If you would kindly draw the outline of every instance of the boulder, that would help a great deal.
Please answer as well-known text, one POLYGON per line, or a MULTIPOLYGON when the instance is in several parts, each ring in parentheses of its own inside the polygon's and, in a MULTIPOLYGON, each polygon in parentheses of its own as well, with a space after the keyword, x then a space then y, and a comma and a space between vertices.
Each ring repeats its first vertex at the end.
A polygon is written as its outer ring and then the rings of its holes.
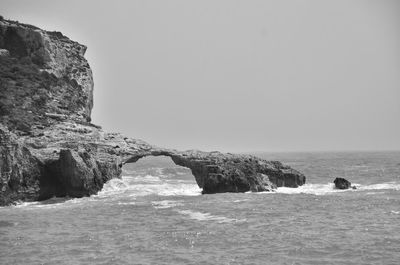
POLYGON ((59 171, 57 176, 64 187, 66 195, 73 197, 81 197, 95 194, 102 188, 104 183, 110 179, 113 178, 119 177, 121 173, 121 167, 117 156, 114 161, 109 161, 103 164, 100 160, 96 160, 94 156, 85 150, 80 151, 76 151, 69 149, 63 149, 60 153, 58 164, 59 164, 59 171))
POLYGON ((351 186, 351 182, 343 178, 335 178, 334 182, 336 190, 337 189, 347 189, 351 188, 355 189, 355 185, 354 187, 351 186))

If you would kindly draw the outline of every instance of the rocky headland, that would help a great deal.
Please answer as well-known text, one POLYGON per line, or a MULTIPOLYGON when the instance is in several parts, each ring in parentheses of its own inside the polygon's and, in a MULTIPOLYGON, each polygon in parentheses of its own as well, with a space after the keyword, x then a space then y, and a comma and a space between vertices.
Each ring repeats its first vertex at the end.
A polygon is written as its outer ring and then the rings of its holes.
POLYGON ((120 178, 123 164, 135 162, 145 156, 168 156, 178 165, 190 168, 199 187, 203 189, 203 193, 261 191, 272 191, 280 186, 297 187, 305 183, 305 176, 297 171, 277 161, 268 161, 249 155, 227 154, 218 152, 180 151, 156 147, 145 142, 116 133, 105 132, 98 126, 91 123, 91 112, 93 105, 93 83, 92 72, 84 56, 87 47, 69 39, 61 33, 46 31, 30 25, 0 18, 0 206, 8 205, 18 201, 29 201, 42 200, 57 196, 82 197, 97 193, 109 179, 120 178))

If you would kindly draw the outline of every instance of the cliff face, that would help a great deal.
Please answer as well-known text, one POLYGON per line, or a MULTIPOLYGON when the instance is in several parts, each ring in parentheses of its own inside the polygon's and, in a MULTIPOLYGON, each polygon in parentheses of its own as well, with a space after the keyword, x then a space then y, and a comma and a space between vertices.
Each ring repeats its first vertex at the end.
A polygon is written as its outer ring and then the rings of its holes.
POLYGON ((52 122, 48 115, 57 114, 60 119, 67 116, 73 121, 90 121, 90 116, 93 103, 93 82, 91 70, 87 62, 84 58, 86 47, 70 40, 58 32, 47 32, 31 26, 3 20, 0 24, 0 49, 3 49, 0 67, 1 81, 0 85, 2 90, 0 101, 0 114, 1 122, 13 129, 28 133, 30 129, 36 126, 50 126, 52 122))
POLYGON ((258 191, 272 190, 278 186, 296 187, 305 183, 304 175, 278 162, 267 161, 251 156, 227 154, 216 152, 187 151, 183 152, 156 147, 140 140, 129 138, 117 133, 107 133, 89 122, 93 101, 93 82, 91 70, 84 56, 86 47, 69 39, 58 32, 48 32, 32 26, 0 19, 0 205, 7 205, 18 200, 27 201, 46 199, 55 196, 64 196, 79 197, 94 194, 102 188, 104 183, 112 178, 120 177, 122 164, 135 162, 142 157, 152 155, 163 155, 171 157, 176 164, 190 168, 199 186, 203 189, 203 193, 258 191))

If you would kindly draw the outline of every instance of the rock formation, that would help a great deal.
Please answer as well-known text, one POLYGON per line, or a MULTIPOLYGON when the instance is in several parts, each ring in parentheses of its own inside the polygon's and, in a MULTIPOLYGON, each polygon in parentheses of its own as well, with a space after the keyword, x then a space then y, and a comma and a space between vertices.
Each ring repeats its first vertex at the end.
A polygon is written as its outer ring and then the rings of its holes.
POLYGON ((93 104, 93 82, 91 70, 84 56, 86 47, 69 39, 59 32, 45 31, 33 26, 7 20, 0 19, 0 205, 7 205, 16 201, 28 201, 48 199, 54 196, 82 197, 97 193, 106 181, 120 177, 122 164, 134 162, 145 156, 169 156, 177 164, 191 169, 197 183, 204 193, 259 191, 272 191, 278 186, 297 187, 305 183, 305 176, 295 170, 276 161, 267 161, 253 156, 245 155, 224 154, 219 152, 181 151, 160 148, 139 140, 127 137, 117 133, 106 133, 98 126, 91 124, 90 116, 93 104))
POLYGON ((356 187, 355 186, 351 186, 351 182, 343 178, 335 178, 334 182, 336 190, 337 189, 350 189, 348 188, 356 189, 356 187))

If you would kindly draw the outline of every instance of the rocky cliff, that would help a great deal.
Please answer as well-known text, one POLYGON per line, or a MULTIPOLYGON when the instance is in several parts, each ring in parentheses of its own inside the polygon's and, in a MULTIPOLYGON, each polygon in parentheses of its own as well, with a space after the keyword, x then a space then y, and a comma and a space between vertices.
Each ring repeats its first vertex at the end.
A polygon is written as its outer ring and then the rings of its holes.
POLYGON ((84 56, 86 47, 69 39, 59 32, 45 31, 33 26, 7 20, 0 20, 0 205, 7 205, 16 201, 44 200, 56 196, 82 197, 97 193, 109 179, 120 177, 122 164, 135 162, 145 156, 169 156, 177 164, 191 169, 197 183, 204 193, 259 191, 272 191, 278 186, 296 187, 305 183, 305 176, 295 170, 276 161, 268 161, 252 156, 244 155, 224 154, 219 152, 179 151, 156 147, 145 142, 118 134, 105 132, 98 126, 91 124, 90 116, 93 103, 93 82, 91 70, 84 56))

